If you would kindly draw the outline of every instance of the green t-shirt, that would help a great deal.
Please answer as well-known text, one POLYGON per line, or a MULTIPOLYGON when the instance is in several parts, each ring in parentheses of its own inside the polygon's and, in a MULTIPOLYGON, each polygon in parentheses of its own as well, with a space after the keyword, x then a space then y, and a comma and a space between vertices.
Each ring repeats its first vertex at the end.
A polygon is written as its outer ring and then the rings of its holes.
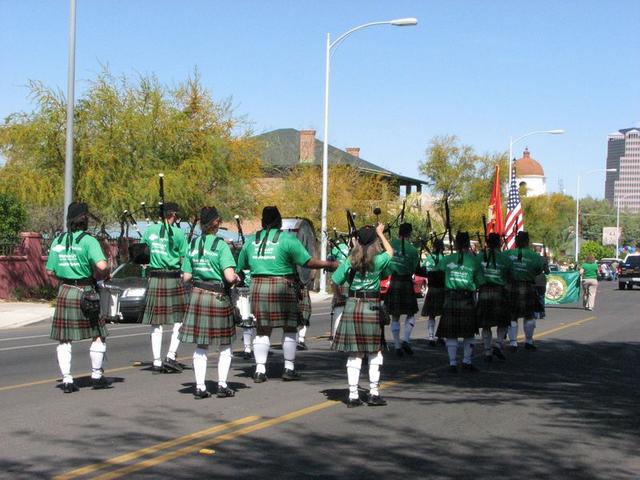
POLYGON ((251 275, 284 276, 297 274, 296 266, 303 266, 312 258, 298 238, 291 234, 274 229, 270 229, 267 234, 267 240, 262 251, 262 241, 266 232, 262 231, 248 237, 239 255, 237 269, 238 271, 247 269, 251 270, 251 275), (273 242, 274 236, 280 231, 277 242, 273 242), (259 243, 254 242, 258 233, 260 234, 259 243))
POLYGON ((512 271, 513 267, 511 259, 503 252, 498 250, 494 251, 495 255, 495 268, 491 255, 491 251, 487 249, 487 260, 485 263, 484 252, 480 252, 476 257, 482 269, 485 279, 488 284, 505 286, 513 274, 512 271))
POLYGON ((179 227, 165 225, 165 231, 163 237, 159 236, 163 225, 161 223, 148 225, 140 242, 149 245, 150 255, 150 262, 149 267, 153 269, 176 269, 180 267, 180 258, 186 256, 188 247, 184 233, 179 227), (172 246, 169 245, 169 237, 168 228, 171 228, 172 234, 172 246))
POLYGON ((392 275, 401 275, 405 276, 409 275, 413 275, 419 263, 419 255, 417 250, 409 241, 405 240, 404 245, 404 256, 402 252, 402 239, 395 239, 390 243, 394 251, 394 255, 391 261, 391 269, 392 275))
POLYGON ((528 248, 524 248, 520 249, 516 248, 505 252, 511 260, 513 265, 513 276, 516 281, 534 282, 537 275, 543 271, 544 265, 544 260, 542 256, 528 248), (523 252, 521 260, 518 260, 519 251, 523 252))
POLYGON ((584 263, 579 267, 584 271, 583 275, 583 279, 597 279, 598 271, 598 264, 595 262, 591 263, 584 263))
POLYGON ((230 248, 222 238, 209 234, 204 238, 204 242, 202 255, 200 255, 200 242, 202 237, 194 240, 191 244, 182 266, 182 270, 188 273, 192 273, 194 279, 208 281, 213 280, 220 281, 224 281, 224 270, 228 268, 235 268, 236 264, 230 248), (212 248, 215 242, 215 251, 212 248))
POLYGON ((339 243, 339 244, 333 247, 331 251, 331 255, 336 258, 336 261, 341 262, 348 258, 349 252, 349 248, 347 244, 343 243, 339 243))
POLYGON ((434 271, 436 266, 446 257, 441 253, 436 254, 432 253, 433 254, 429 254, 423 262, 422 265, 427 271, 427 272, 434 271))
POLYGON ((459 265, 459 254, 455 253, 444 257, 445 258, 435 268, 436 271, 445 271, 445 288, 451 290, 465 290, 474 291, 485 282, 484 275, 477 259, 472 253, 463 253, 463 262, 459 265))
POLYGON ((53 272, 58 278, 67 279, 82 279, 92 277, 93 271, 93 266, 98 262, 106 259, 99 242, 95 238, 88 234, 83 235, 82 230, 71 233, 72 239, 69 249, 67 249, 67 239, 70 234, 66 233, 60 236, 56 237, 52 243, 46 265, 46 269, 53 272), (82 238, 78 241, 78 239, 82 234, 82 238))
MULTIPOLYGON (((385 252, 380 252, 374 259, 372 271, 368 271, 363 275, 357 272, 349 289, 356 291, 380 291, 380 279, 390 275, 390 269, 391 257, 385 252)), ((351 262, 349 258, 342 262, 337 270, 333 274, 331 278, 334 283, 341 285, 349 281, 351 266, 351 262)))

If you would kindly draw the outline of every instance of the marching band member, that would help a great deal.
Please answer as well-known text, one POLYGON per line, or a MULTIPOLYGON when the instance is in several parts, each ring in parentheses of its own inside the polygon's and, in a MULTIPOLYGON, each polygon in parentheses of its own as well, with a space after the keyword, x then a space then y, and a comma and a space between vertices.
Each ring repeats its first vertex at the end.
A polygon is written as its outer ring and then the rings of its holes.
POLYGON ((428 288, 422 308, 421 315, 427 317, 427 339, 430 346, 436 346, 436 317, 441 316, 444 303, 444 298, 445 292, 443 271, 437 269, 437 267, 444 257, 444 244, 442 240, 436 238, 433 242, 433 250, 422 264, 426 271, 428 288))
POLYGON ((302 266, 313 269, 324 268, 334 270, 337 266, 337 262, 323 261, 311 257, 302 243, 293 235, 282 231, 282 218, 276 206, 267 206, 262 211, 262 230, 248 238, 240 253, 238 260, 237 271, 250 269, 252 278, 250 292, 251 310, 257 321, 257 332, 254 342, 254 355, 256 363, 254 382, 259 383, 266 381, 266 365, 270 344, 270 336, 273 328, 283 328, 283 337, 284 371, 281 379, 287 381, 298 380, 301 375, 295 370, 296 340, 297 327, 301 324, 299 288, 296 266, 302 266))
POLYGON ((537 294, 535 288, 535 277, 543 271, 544 265, 543 257, 529 248, 529 234, 525 231, 521 231, 516 234, 515 242, 516 248, 506 252, 513 264, 513 275, 514 283, 511 295, 511 323, 509 328, 510 350, 516 352, 518 346, 517 341, 518 319, 523 318, 525 337, 525 350, 536 350, 533 339, 534 331, 536 326, 535 313, 538 305, 537 294))
POLYGON ((508 255, 500 250, 501 238, 497 233, 490 233, 487 238, 487 250, 476 257, 480 263, 486 283, 480 286, 478 298, 478 326, 482 328, 482 336, 484 343, 485 361, 491 362, 494 356, 501 360, 506 360, 503 351, 503 341, 510 323, 509 295, 507 288, 512 275, 512 262, 508 255), (492 347, 492 334, 491 327, 497 327, 496 345, 492 347))
POLYGON ((455 240, 455 244, 457 252, 447 256, 435 267, 445 273, 445 298, 441 320, 438 329, 439 334, 446 339, 446 345, 449 358, 449 368, 452 373, 457 373, 457 360, 458 338, 463 338, 463 345, 464 346, 462 369, 473 372, 478 370, 472 363, 472 356, 474 337, 478 330, 476 320, 475 301, 474 297, 477 288, 484 283, 484 276, 475 256, 470 251, 470 240, 468 232, 457 232, 455 240))
MULTIPOLYGON (((243 350, 243 359, 251 359, 253 355, 252 354, 252 345, 256 332, 255 327, 242 326, 243 350)), ((249 270, 245 269, 242 273, 243 273, 243 283, 246 288, 250 288, 251 280, 251 275, 249 270)), ((254 316, 249 312, 250 317, 254 316)))
POLYGON ((346 304, 332 344, 332 350, 348 352, 349 356, 346 364, 349 390, 347 405, 350 408, 362 405, 358 391, 360 371, 363 359, 366 354, 369 358, 369 374, 370 388, 367 403, 372 406, 383 406, 387 403, 379 394, 380 367, 383 363, 382 346, 383 330, 385 321, 380 318, 385 313, 381 307, 380 292, 380 279, 388 274, 393 253, 393 249, 384 235, 384 225, 380 224, 376 227, 362 227, 357 233, 357 241, 347 260, 343 261, 331 278, 338 286, 348 282, 350 286, 346 304), (384 248, 383 252, 380 242, 384 248))
POLYGON ((87 233, 89 211, 87 204, 73 202, 68 207, 67 214, 68 230, 56 238, 52 243, 46 265, 47 273, 61 281, 57 296, 57 301, 49 337, 60 342, 57 348, 57 359, 63 377, 62 392, 67 393, 78 391, 71 374, 72 341, 91 338, 90 355, 92 369, 91 382, 94 389, 108 388, 111 384, 103 375, 102 365, 106 350, 105 338, 109 335, 103 318, 90 319, 85 316, 81 308, 81 301, 85 287, 93 287, 97 284, 93 276, 94 267, 98 276, 104 278, 108 277, 108 268, 105 256, 97 240, 87 233))
POLYGON ((193 279, 193 288, 185 316, 180 329, 179 340, 186 343, 196 343, 197 347, 193 354, 193 365, 196 382, 194 395, 196 399, 208 398, 212 395, 206 388, 205 381, 208 357, 207 353, 209 345, 217 345, 219 350, 217 398, 233 397, 235 392, 226 385, 232 359, 232 344, 236 334, 234 318, 234 307, 229 294, 229 286, 238 282, 239 278, 234 271, 236 264, 230 248, 225 241, 216 235, 220 225, 221 219, 215 207, 203 207, 200 213, 201 236, 192 241, 182 267, 184 282, 193 279))
POLYGON ((393 336, 396 355, 402 357, 404 353, 413 356, 413 351, 410 346, 410 338, 415 322, 415 314, 419 311, 413 283, 413 275, 419 263, 419 255, 417 250, 409 241, 413 226, 409 223, 402 223, 399 227, 399 238, 390 242, 394 253, 391 263, 391 282, 384 303, 388 313, 391 317, 391 324, 390 328, 393 336), (404 336, 401 344, 400 337, 400 315, 405 315, 404 330, 404 336))
POLYGON ((181 373, 183 369, 176 359, 176 354, 179 344, 178 334, 186 308, 186 293, 182 284, 180 268, 182 258, 186 255, 188 245, 183 231, 173 224, 178 219, 179 205, 168 201, 159 207, 165 211, 161 213, 162 222, 156 224, 152 224, 147 227, 140 242, 149 246, 150 262, 148 271, 149 283, 147 293, 147 299, 142 324, 152 325, 151 341, 153 360, 152 370, 154 373, 167 372, 181 373), (161 353, 162 345, 163 324, 174 326, 170 344, 166 359, 163 364, 161 353))
MULTIPOLYGON (((349 285, 345 283, 344 285, 338 285, 332 281, 331 284, 333 296, 332 298, 331 313, 331 341, 333 341, 337 329, 341 320, 346 302, 349 285)), ((331 258, 341 263, 346 259, 348 259, 350 248, 349 244, 343 242, 335 245, 331 251, 331 258)))
POLYGON ((309 289, 307 285, 302 285, 300 295, 301 297, 299 305, 300 308, 302 325, 299 326, 297 333, 297 350, 307 350, 308 348, 305 342, 306 335, 308 328, 312 311, 312 307, 309 289))

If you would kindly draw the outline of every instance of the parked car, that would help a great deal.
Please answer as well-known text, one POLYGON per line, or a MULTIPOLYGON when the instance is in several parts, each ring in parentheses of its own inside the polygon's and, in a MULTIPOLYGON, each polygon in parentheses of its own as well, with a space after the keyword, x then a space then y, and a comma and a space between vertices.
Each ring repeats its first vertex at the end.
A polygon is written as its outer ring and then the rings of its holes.
POLYGON ((127 262, 117 267, 112 274, 110 280, 104 282, 104 288, 105 292, 101 293, 101 301, 107 301, 107 295, 113 298, 119 294, 119 309, 113 300, 110 301, 111 305, 110 312, 108 319, 114 321, 141 322, 146 303, 146 295, 148 284, 148 279, 143 277, 144 266, 131 262, 127 262))
POLYGON ((558 272, 560 271, 560 267, 558 264, 554 263, 550 263, 549 266, 549 271, 552 272, 558 272))
POLYGON ((598 266, 598 270, 597 279, 600 280, 605 280, 609 281, 613 280, 613 274, 610 263, 602 260, 597 262, 598 266))
MULTIPOLYGON (((416 296, 422 296, 426 293, 427 287, 427 278, 413 274, 413 280, 414 292, 416 296)), ((381 297, 385 296, 389 289, 392 277, 390 276, 381 280, 380 289, 381 297)))
POLYGON ((628 289, 632 289, 634 285, 640 286, 640 252, 635 254, 628 254, 624 261, 619 264, 618 271, 618 281, 620 290, 628 289))

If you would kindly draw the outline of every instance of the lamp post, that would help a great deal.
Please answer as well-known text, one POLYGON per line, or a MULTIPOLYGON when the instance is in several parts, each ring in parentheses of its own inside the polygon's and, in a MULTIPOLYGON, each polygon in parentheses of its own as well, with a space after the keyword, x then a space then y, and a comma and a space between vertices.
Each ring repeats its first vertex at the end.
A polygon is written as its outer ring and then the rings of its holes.
MULTIPOLYGON (((325 85, 324 108, 324 137, 322 167, 322 190, 321 213, 321 259, 326 261, 327 253, 327 217, 328 195, 328 127, 329 103, 330 64, 332 49, 336 48, 346 37, 358 30, 368 27, 382 25, 405 26, 413 26, 417 25, 417 18, 402 18, 393 20, 385 21, 372 22, 360 25, 349 30, 341 35, 332 42, 330 33, 327 33, 325 58, 325 85)), ((326 292, 326 273, 323 269, 320 274, 320 292, 326 292)))
MULTIPOLYGON (((620 228, 620 199, 628 197, 625 195, 616 195, 617 201, 616 225, 616 243, 615 258, 617 259, 619 254, 619 250, 620 228)), ((617 186, 617 181, 615 186, 616 188, 617 186)))
POLYGON ((74 94, 75 72, 75 47, 76 25, 76 0, 70 0, 69 40, 68 53, 68 74, 66 120, 66 137, 65 160, 64 191, 64 205, 63 230, 67 230, 67 212, 69 204, 72 202, 73 188, 73 132, 74 120, 73 116, 74 110, 74 94))
MULTIPOLYGON (((578 263, 579 247, 579 212, 580 192, 581 174, 579 174, 577 178, 576 204, 576 212, 575 235, 575 256, 576 268, 578 263)), ((586 175, 591 173, 600 172, 615 172, 618 170, 614 168, 610 168, 608 169, 593 169, 583 173, 586 175)))
POLYGON ((512 159, 513 155, 512 150, 514 144, 523 139, 530 136, 540 134, 547 134, 556 135, 565 133, 564 129, 554 129, 556 130, 533 131, 516 138, 510 137, 509 150, 509 156, 508 160, 509 168, 508 172, 509 172, 508 180, 510 183, 512 172, 512 159))

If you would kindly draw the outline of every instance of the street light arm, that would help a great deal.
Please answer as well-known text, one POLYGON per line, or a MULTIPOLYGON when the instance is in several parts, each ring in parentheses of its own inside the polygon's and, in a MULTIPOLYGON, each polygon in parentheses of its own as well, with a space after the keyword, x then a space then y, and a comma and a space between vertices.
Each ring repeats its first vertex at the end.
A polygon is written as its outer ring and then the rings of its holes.
POLYGON ((333 48, 338 46, 338 44, 342 42, 346 37, 358 30, 369 27, 374 26, 380 25, 391 24, 393 21, 378 21, 376 22, 372 22, 360 25, 349 30, 341 35, 329 44, 329 49, 333 49, 333 48))
POLYGON ((512 145, 525 138, 529 136, 535 135, 538 134, 557 134, 564 133, 564 131, 562 130, 546 130, 544 131, 538 131, 530 132, 515 139, 516 140, 510 140, 512 145))

